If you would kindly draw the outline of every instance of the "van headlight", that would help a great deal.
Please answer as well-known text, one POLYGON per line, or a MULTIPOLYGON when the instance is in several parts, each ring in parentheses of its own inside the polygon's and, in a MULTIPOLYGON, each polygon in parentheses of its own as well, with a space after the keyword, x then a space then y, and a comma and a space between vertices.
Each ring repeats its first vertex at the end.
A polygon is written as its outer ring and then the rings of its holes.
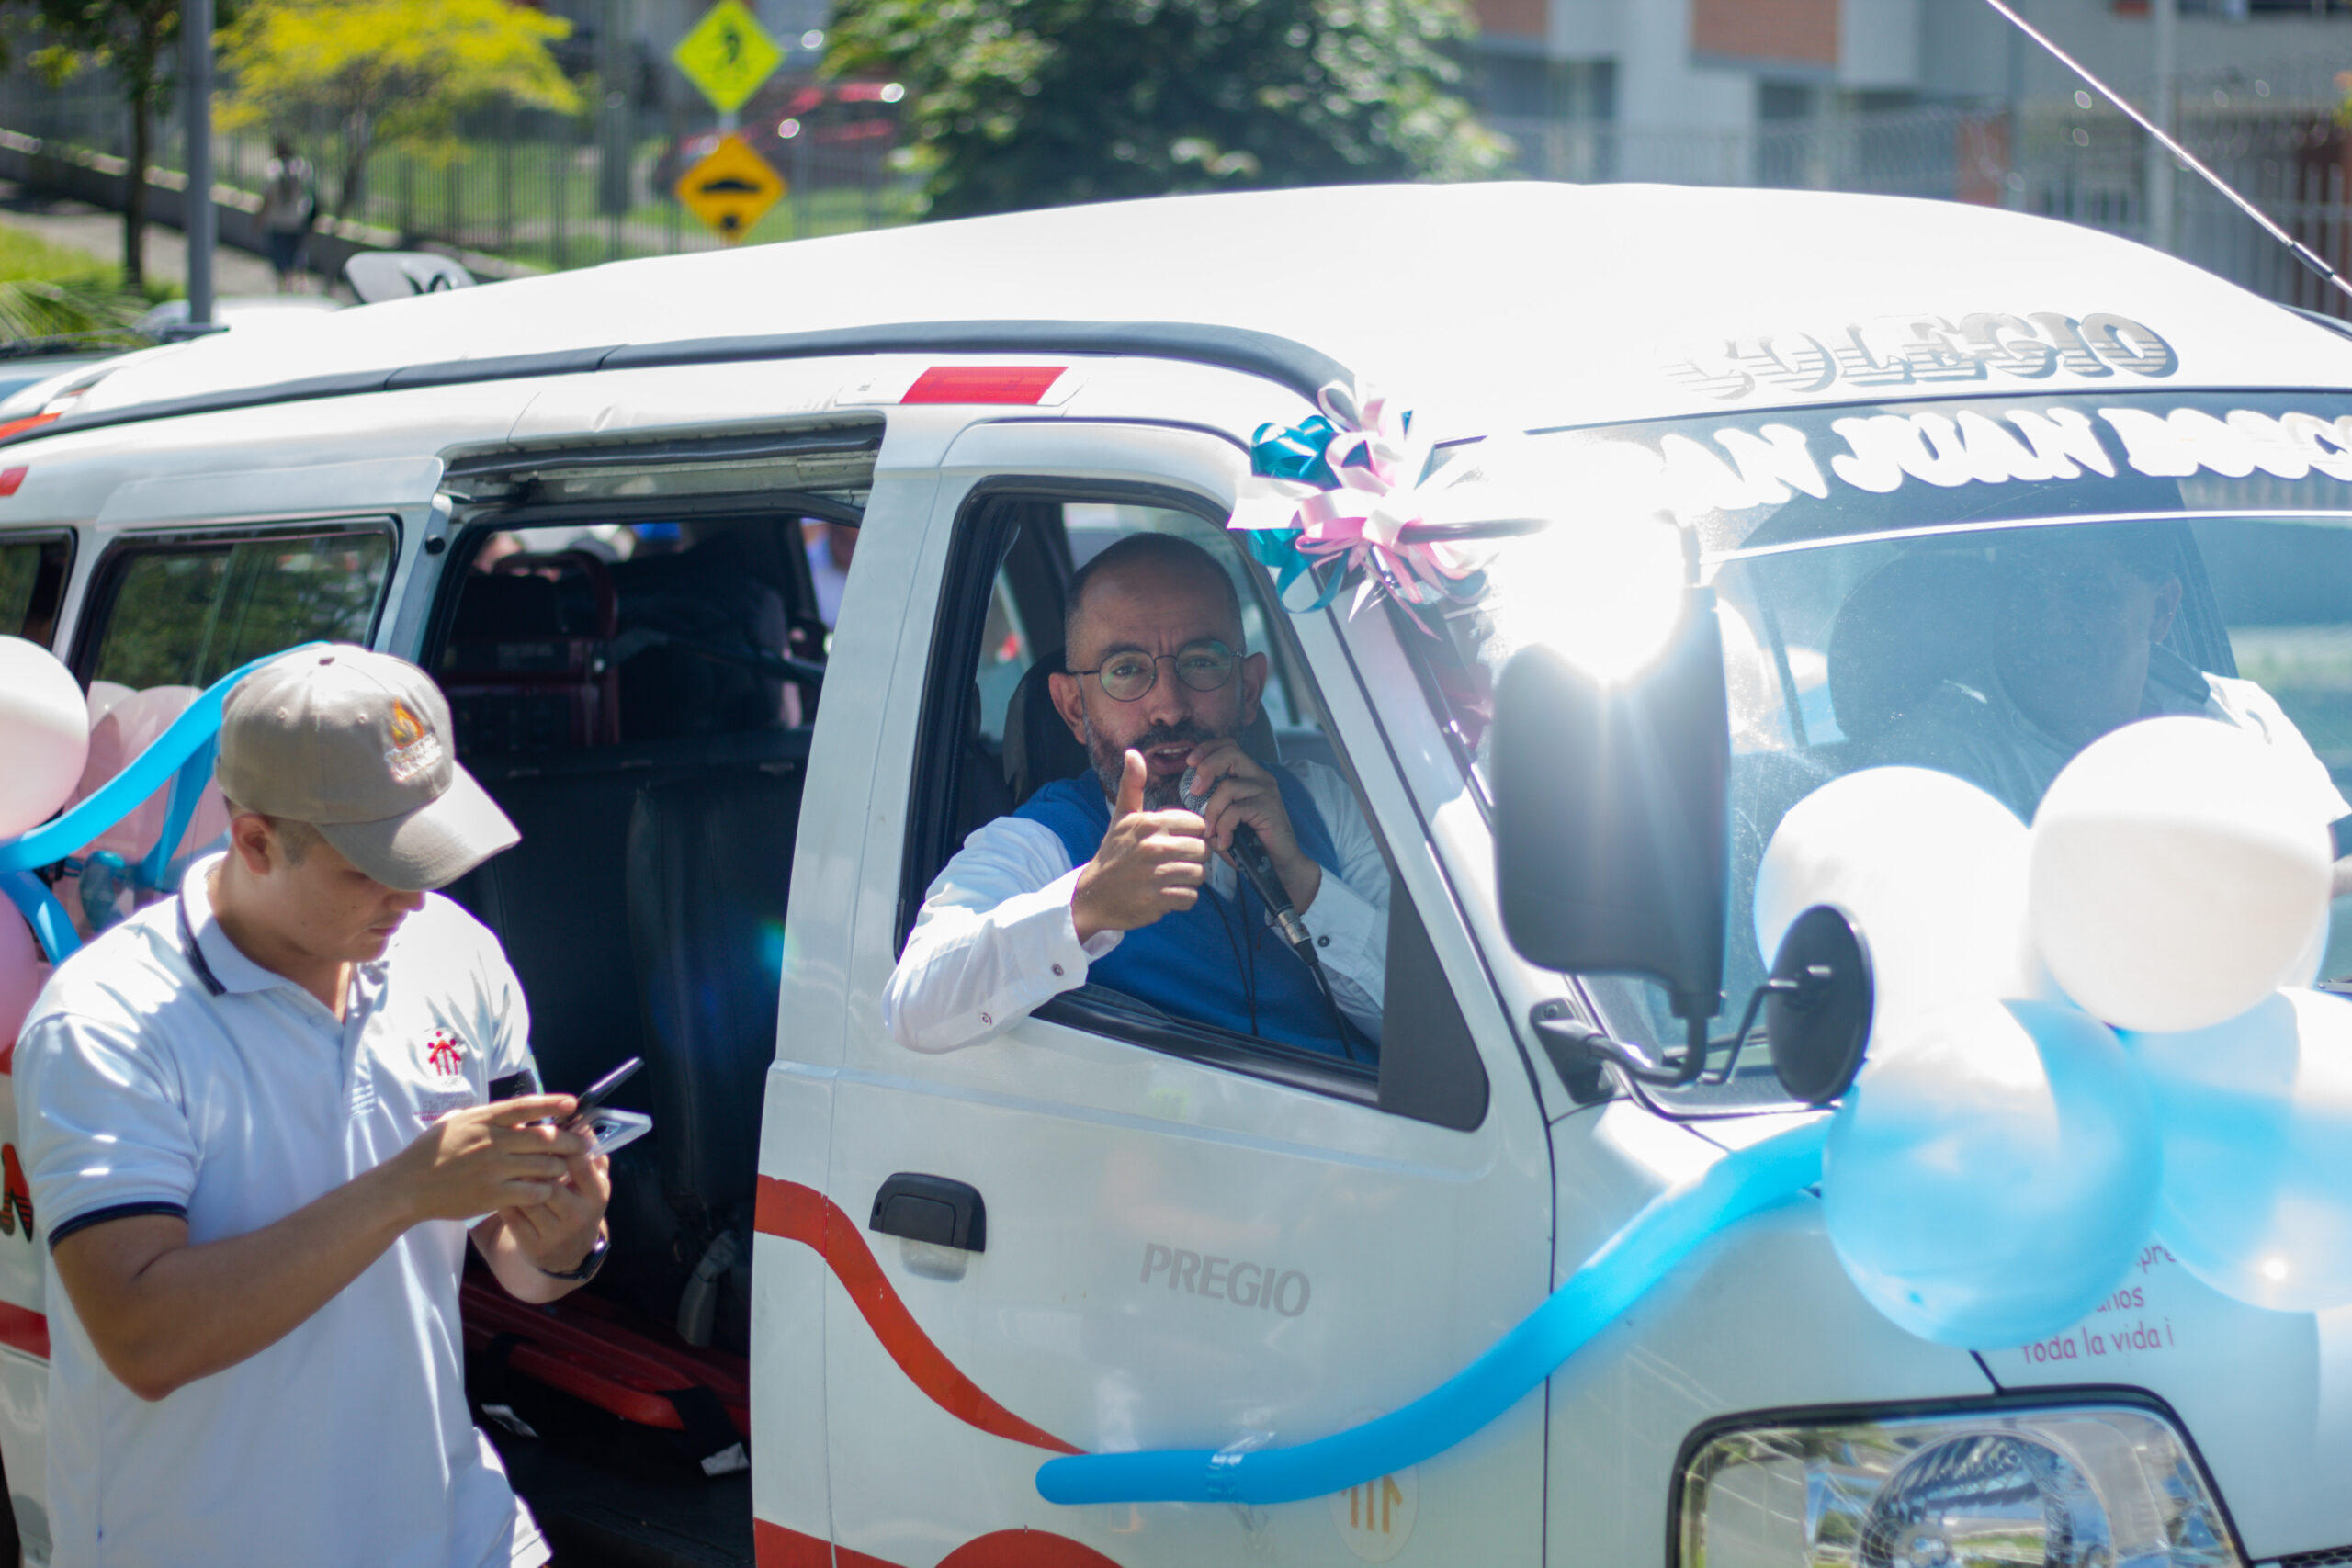
POLYGON ((2053 1410, 2002 1410, 1868 1422, 1785 1423, 1726 1431, 1702 1442, 1683 1468, 1678 1525, 1681 1568, 2242 1568, 2220 1509, 2180 1433, 2161 1416, 2131 1406, 2091 1406, 2053 1410))

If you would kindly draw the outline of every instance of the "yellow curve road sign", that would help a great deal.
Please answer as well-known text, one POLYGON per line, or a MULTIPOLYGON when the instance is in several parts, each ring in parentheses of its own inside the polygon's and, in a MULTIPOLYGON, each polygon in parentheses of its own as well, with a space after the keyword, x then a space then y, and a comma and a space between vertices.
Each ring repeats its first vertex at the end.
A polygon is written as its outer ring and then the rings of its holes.
POLYGON ((724 135, 716 148, 682 176, 673 189, 680 202, 729 243, 740 243, 756 223, 786 192, 786 184, 762 157, 736 135, 724 135))
POLYGON ((672 51, 673 62, 721 114, 732 114, 745 103, 783 61, 783 53, 741 0, 718 0, 672 51))

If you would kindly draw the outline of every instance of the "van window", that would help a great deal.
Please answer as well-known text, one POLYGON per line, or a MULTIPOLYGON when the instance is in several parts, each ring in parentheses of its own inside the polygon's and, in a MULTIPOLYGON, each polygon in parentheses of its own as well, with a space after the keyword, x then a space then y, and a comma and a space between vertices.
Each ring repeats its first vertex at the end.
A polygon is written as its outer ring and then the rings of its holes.
MULTIPOLYGON (((141 541, 117 547, 102 564, 75 664, 88 691, 92 721, 91 766, 74 798, 81 799, 136 756, 187 708, 204 687, 247 661, 313 639, 367 643, 388 575, 393 540, 389 528, 369 527, 141 541)), ((155 880, 132 881, 133 869, 145 866, 166 828, 166 788, 84 847, 55 890, 80 931, 91 935, 175 884, 187 859, 215 840, 228 824, 216 785, 207 785, 155 880), (104 875, 85 875, 89 865, 104 865, 104 875)))
POLYGON ((0 540, 0 635, 17 636, 47 647, 52 639, 72 554, 71 536, 0 540))
MULTIPOLYGON (((941 607, 922 750, 915 770, 901 931, 909 930, 927 889, 970 833, 1055 784, 1093 782, 1088 752, 1051 705, 1049 676, 1061 669, 1064 614, 1074 572, 1117 541, 1139 534, 1170 535, 1201 547, 1231 576, 1240 603, 1247 653, 1266 655, 1270 667, 1257 717, 1238 736, 1252 755, 1316 792, 1338 814, 1331 838, 1358 851, 1349 863, 1387 954, 1385 1010, 1349 1009, 1339 1049, 1313 1048, 1272 1027, 1257 1033, 1239 1013, 1220 1020, 1098 980, 1048 1002, 1038 1016, 1214 1066, 1318 1090, 1448 1125, 1475 1126, 1484 1115, 1487 1083, 1470 1036, 1409 900, 1392 890, 1386 858, 1348 780, 1283 619, 1266 611, 1269 586, 1220 525, 1186 511, 1128 502, 1014 499, 999 493, 978 500, 967 513, 941 607), (1411 1039, 1395 1053, 1383 1046, 1391 1021, 1411 1039)), ((1284 966, 1299 962, 1275 937, 1262 936, 1251 949, 1234 949, 1238 971, 1258 977, 1249 1004, 1279 994, 1284 966)), ((1236 887, 1222 897, 1240 919, 1262 924, 1262 908, 1236 887)), ((1306 1007, 1319 1032, 1323 1013, 1306 1007)))
POLYGON ((106 565, 100 609, 84 672, 87 678, 137 689, 166 685, 202 687, 243 663, 280 649, 310 640, 368 641, 393 550, 389 529, 368 528, 216 541, 200 539, 129 546, 106 565))

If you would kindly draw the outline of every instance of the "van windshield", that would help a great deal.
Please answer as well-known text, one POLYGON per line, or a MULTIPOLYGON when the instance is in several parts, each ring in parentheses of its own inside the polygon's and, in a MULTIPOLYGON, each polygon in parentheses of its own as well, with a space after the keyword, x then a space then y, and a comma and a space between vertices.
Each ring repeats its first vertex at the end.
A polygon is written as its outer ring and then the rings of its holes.
MULTIPOLYGON (((1478 597, 1446 615, 1442 637, 1405 637, 1429 655, 1430 688, 1482 789, 1491 681, 1513 651, 1531 640, 1592 641, 1595 626, 1638 642, 1660 567, 1629 560, 1626 582, 1600 585, 1577 535, 1665 510, 1699 538, 1702 574, 1718 591, 1731 712, 1731 859, 1724 1035, 1766 970, 1750 916, 1757 863, 1783 814, 1823 782, 1859 768, 1901 762, 1967 777, 2029 820, 2052 777, 2091 739, 2143 716, 2199 713, 2260 730, 2303 765, 2316 815, 2343 817, 2352 787, 2352 399, 2339 394, 2171 393, 2150 397, 1973 400, 1747 414, 1540 434, 1480 458, 1475 446, 1453 454, 1554 495, 1544 531, 1476 546, 1486 576, 1478 597)), ((1657 1050, 1680 1041, 1661 989, 1638 980, 1597 976, 1586 986, 1611 1031, 1657 1050)), ((1721 1110, 1774 1096, 1766 1054, 1751 1047, 1738 1078, 1694 1096, 1721 1110)), ((2337 905, 2321 976, 2352 974, 2352 899, 2337 905)))

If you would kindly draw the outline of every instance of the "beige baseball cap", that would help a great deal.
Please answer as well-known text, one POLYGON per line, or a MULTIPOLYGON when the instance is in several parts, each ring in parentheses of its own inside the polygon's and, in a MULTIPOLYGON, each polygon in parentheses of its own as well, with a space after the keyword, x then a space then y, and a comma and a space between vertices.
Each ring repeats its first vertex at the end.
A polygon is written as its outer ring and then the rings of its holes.
POLYGON ((489 795, 455 760, 451 715, 441 691, 421 669, 399 658, 345 644, 284 654, 239 682, 226 699, 216 778, 223 795, 247 810, 311 824, 356 867, 390 888, 418 890, 440 887, 519 840, 519 832, 489 795))

